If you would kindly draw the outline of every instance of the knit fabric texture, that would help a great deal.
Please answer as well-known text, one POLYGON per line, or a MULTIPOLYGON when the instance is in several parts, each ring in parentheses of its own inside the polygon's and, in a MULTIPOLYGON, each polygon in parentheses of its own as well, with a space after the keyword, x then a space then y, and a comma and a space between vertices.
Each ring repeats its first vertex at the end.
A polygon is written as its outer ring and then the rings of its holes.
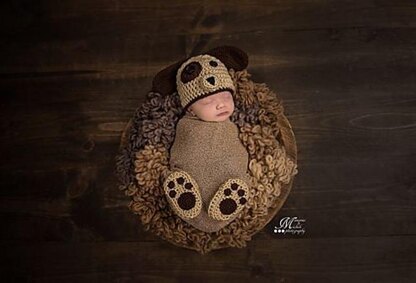
POLYGON ((201 212, 197 217, 184 220, 201 231, 210 232, 215 232, 222 228, 234 219, 234 217, 226 221, 218 221, 208 216, 208 207, 212 198, 219 188, 221 184, 232 178, 238 178, 249 184, 248 163, 248 153, 238 136, 239 132, 237 126, 228 119, 222 122, 215 122, 203 121, 196 117, 185 115, 177 124, 175 140, 170 151, 171 156, 170 161, 171 170, 182 170, 191 175, 198 185, 202 199, 202 208, 201 212))
POLYGON ((234 93, 235 91, 235 87, 226 67, 220 60, 210 55, 200 55, 191 58, 184 62, 178 70, 176 77, 177 91, 179 95, 182 107, 185 109, 194 102, 199 99, 224 90, 228 90, 234 93))

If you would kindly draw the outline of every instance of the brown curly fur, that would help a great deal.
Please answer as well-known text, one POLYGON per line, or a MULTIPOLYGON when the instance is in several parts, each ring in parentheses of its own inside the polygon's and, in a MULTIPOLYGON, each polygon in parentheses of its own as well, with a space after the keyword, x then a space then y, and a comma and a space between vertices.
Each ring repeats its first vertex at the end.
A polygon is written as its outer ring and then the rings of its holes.
POLYGON ((213 233, 202 232, 184 221, 172 212, 163 193, 162 182, 168 173, 169 159, 169 149, 173 142, 175 126, 180 116, 181 111, 176 93, 170 97, 163 97, 155 93, 149 93, 148 100, 136 114, 129 136, 129 144, 121 152, 117 159, 117 169, 121 183, 120 189, 124 191, 126 195, 132 198, 128 208, 138 215, 146 230, 150 230, 164 239, 177 245, 195 250, 201 253, 206 253, 212 250, 227 247, 244 247, 254 234, 264 227, 267 222, 269 213, 276 204, 281 192, 282 185, 289 183, 297 173, 297 166, 293 159, 287 153, 281 142, 278 120, 283 114, 283 108, 280 101, 273 92, 269 90, 265 84, 258 84, 250 80, 250 74, 245 70, 238 72, 231 70, 230 73, 237 88, 235 98, 236 110, 231 119, 239 128, 239 137, 249 154, 249 165, 251 198, 239 217, 217 232, 213 233))

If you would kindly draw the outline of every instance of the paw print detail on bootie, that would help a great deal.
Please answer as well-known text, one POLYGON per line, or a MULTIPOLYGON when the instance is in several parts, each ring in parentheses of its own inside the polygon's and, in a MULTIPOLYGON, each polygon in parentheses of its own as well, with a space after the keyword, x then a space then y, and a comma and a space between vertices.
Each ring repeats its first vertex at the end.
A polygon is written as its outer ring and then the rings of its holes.
POLYGON ((240 179, 230 179, 220 186, 220 187, 212 199, 209 206, 208 211, 209 216, 217 220, 229 220, 237 214, 242 210, 247 201, 249 189, 246 183, 240 179))
POLYGON ((189 174, 184 171, 175 171, 168 176, 165 181, 163 186, 167 198, 172 208, 177 215, 184 219, 191 219, 199 215, 202 207, 202 201, 200 193, 198 186, 196 182, 189 174))

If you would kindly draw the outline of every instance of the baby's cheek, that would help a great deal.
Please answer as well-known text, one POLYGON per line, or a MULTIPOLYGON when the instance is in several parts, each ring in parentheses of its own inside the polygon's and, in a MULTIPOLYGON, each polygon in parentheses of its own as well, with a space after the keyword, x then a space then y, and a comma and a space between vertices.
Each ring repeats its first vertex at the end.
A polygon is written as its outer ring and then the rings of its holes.
POLYGON ((212 116, 212 115, 214 112, 214 107, 210 106, 212 105, 208 105, 202 108, 204 109, 202 111, 205 116, 208 117, 212 116))

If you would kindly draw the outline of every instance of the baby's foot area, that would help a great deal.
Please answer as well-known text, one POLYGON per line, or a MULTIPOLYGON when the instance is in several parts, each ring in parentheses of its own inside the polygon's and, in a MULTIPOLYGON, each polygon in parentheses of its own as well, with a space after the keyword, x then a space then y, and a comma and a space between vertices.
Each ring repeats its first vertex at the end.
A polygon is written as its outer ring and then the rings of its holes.
POLYGON ((223 221, 228 220, 232 218, 236 215, 241 212, 245 205, 247 201, 248 193, 249 192, 248 187, 246 183, 240 179, 230 179, 220 186, 220 187, 212 199, 209 206, 208 211, 208 215, 212 218, 223 221))
POLYGON ((196 182, 189 174, 184 171, 175 171, 168 176, 165 181, 163 186, 167 198, 170 204, 173 209, 181 218, 186 219, 191 219, 195 217, 200 213, 202 206, 202 201, 200 193, 198 186, 196 182))

